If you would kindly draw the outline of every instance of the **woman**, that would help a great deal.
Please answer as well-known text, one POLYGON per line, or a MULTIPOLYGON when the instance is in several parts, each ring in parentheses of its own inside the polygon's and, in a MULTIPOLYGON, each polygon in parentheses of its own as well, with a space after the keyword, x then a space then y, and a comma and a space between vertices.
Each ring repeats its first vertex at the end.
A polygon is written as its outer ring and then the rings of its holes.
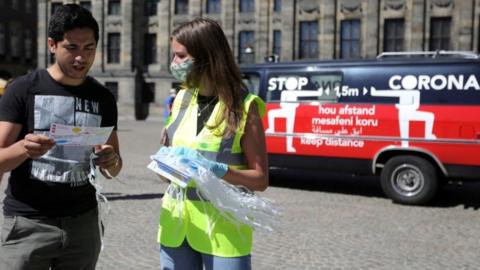
MULTIPOLYGON (((179 26, 171 35, 171 44, 173 55, 171 70, 175 78, 183 83, 183 89, 179 91, 173 104, 171 117, 167 123, 163 144, 175 147, 185 147, 201 154, 202 160, 198 160, 198 155, 187 156, 182 160, 196 159, 218 177, 234 185, 243 186, 253 191, 264 191, 268 185, 268 169, 264 131, 261 119, 265 109, 264 103, 256 96, 249 94, 242 82, 240 72, 221 27, 213 20, 199 18, 179 26)), ((196 192, 194 180, 183 190, 185 199, 178 201, 173 194, 166 193, 163 199, 158 236, 161 252, 161 269, 167 269, 246 269, 251 269, 252 229, 246 225, 235 224, 222 217, 216 209, 196 192)))

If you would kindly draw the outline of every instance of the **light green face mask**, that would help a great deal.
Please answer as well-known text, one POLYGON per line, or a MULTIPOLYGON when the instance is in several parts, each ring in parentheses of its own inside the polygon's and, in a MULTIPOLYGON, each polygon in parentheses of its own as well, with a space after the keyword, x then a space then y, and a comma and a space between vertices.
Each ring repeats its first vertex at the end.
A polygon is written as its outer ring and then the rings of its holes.
POLYGON ((170 68, 172 74, 177 80, 181 82, 185 82, 188 74, 191 70, 193 65, 193 61, 192 59, 188 59, 181 63, 171 63, 170 68))

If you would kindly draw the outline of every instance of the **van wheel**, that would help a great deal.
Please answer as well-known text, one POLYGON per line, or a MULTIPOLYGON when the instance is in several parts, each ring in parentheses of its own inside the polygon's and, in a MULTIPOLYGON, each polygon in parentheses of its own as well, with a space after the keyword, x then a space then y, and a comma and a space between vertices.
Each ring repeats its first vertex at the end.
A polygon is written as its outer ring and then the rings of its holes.
POLYGON ((394 202, 413 205, 414 204, 424 204, 431 200, 436 194, 438 187, 438 183, 437 172, 434 166, 430 162, 423 158, 415 156, 406 155, 391 158, 386 164, 381 174, 381 186, 386 195, 391 198, 394 202))

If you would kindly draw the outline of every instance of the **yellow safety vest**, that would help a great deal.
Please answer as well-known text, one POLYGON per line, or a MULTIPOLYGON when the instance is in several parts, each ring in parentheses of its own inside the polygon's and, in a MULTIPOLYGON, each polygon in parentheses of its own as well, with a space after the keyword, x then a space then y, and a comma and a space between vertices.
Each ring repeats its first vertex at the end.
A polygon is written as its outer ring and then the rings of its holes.
MULTIPOLYGON (((166 193, 163 198, 158 235, 158 242, 167 247, 178 247, 186 239, 193 249, 206 254, 225 257, 236 257, 250 254, 252 246, 252 230, 249 226, 234 224, 223 218, 212 204, 204 199, 199 198, 195 188, 195 182, 191 180, 184 192, 184 200, 179 202, 166 193)), ((243 102, 244 112, 235 135, 228 139, 205 127, 214 125, 216 117, 221 117, 225 104, 220 100, 216 105, 204 128, 197 134, 197 116, 198 106, 197 102, 198 90, 181 90, 176 97, 172 109, 172 113, 167 125, 167 133, 171 146, 181 146, 195 149, 204 155, 208 159, 228 164, 230 168, 245 169, 246 163, 240 141, 244 132, 248 111, 252 102, 256 102, 261 117, 265 111, 265 103, 257 96, 246 93, 243 102)), ((218 128, 221 135, 225 127, 225 122, 222 122, 218 128)))

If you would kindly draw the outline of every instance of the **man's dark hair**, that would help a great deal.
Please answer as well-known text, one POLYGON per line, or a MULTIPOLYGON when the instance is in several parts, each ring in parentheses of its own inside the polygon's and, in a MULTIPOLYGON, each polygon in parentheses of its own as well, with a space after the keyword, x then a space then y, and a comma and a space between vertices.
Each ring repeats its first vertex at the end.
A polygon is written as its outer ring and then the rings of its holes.
POLYGON ((0 79, 8 80, 12 78, 12 75, 10 74, 11 73, 5 70, 0 70, 0 79))
POLYGON ((90 11, 76 4, 67 4, 61 6, 57 8, 52 16, 51 16, 48 29, 48 37, 52 38, 56 43, 63 40, 65 33, 74 29, 81 28, 89 28, 94 32, 94 36, 97 43, 99 38, 99 27, 97 22, 92 15, 90 11))

